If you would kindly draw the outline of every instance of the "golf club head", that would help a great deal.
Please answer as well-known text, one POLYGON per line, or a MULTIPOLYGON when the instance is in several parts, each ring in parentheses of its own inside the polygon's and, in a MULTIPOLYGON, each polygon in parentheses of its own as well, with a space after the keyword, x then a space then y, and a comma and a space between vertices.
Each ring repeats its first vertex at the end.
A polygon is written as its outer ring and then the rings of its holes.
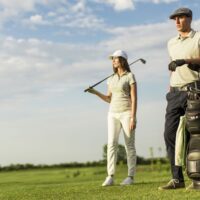
POLYGON ((144 64, 146 64, 146 60, 145 60, 141 58, 140 61, 144 64))

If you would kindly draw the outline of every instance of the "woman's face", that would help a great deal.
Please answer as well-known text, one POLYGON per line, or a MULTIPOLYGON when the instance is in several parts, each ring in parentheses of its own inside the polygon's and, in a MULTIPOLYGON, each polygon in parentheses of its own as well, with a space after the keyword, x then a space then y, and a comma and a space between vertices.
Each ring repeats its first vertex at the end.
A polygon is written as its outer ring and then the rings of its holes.
POLYGON ((121 66, 119 59, 119 57, 113 57, 112 62, 114 68, 117 68, 121 66))

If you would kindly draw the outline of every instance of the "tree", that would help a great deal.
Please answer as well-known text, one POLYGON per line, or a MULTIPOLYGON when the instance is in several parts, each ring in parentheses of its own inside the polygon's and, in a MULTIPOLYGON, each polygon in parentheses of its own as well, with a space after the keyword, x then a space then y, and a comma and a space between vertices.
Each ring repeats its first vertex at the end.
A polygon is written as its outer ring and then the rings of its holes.
MULTIPOLYGON (((127 159, 125 147, 123 145, 119 144, 118 144, 117 159, 117 164, 121 162, 125 163, 123 164, 127 163, 127 159)), ((107 159, 107 145, 106 143, 103 147, 103 159, 106 163, 107 159)))

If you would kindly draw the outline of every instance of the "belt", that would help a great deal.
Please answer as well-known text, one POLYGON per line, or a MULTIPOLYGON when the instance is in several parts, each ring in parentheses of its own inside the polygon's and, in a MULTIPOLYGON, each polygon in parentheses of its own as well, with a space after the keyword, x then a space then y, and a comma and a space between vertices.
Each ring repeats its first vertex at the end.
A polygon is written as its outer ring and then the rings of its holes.
POLYGON ((199 85, 200 87, 200 82, 199 81, 195 81, 195 82, 190 83, 181 87, 170 87, 170 92, 186 91, 189 91, 190 88, 197 88, 195 87, 200 88, 199 85))
POLYGON ((183 91, 188 91, 188 87, 186 86, 182 86, 184 87, 170 87, 170 92, 174 92, 183 91))

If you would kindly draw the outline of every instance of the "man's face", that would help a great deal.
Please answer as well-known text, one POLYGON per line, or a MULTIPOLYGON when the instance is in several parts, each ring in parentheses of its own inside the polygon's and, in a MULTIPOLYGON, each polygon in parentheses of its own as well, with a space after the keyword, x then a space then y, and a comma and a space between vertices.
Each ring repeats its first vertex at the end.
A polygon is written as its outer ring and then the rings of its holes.
POLYGON ((177 30, 180 32, 186 32, 190 31, 191 27, 191 23, 192 19, 191 17, 188 17, 184 15, 180 15, 182 16, 177 16, 174 18, 177 30))

